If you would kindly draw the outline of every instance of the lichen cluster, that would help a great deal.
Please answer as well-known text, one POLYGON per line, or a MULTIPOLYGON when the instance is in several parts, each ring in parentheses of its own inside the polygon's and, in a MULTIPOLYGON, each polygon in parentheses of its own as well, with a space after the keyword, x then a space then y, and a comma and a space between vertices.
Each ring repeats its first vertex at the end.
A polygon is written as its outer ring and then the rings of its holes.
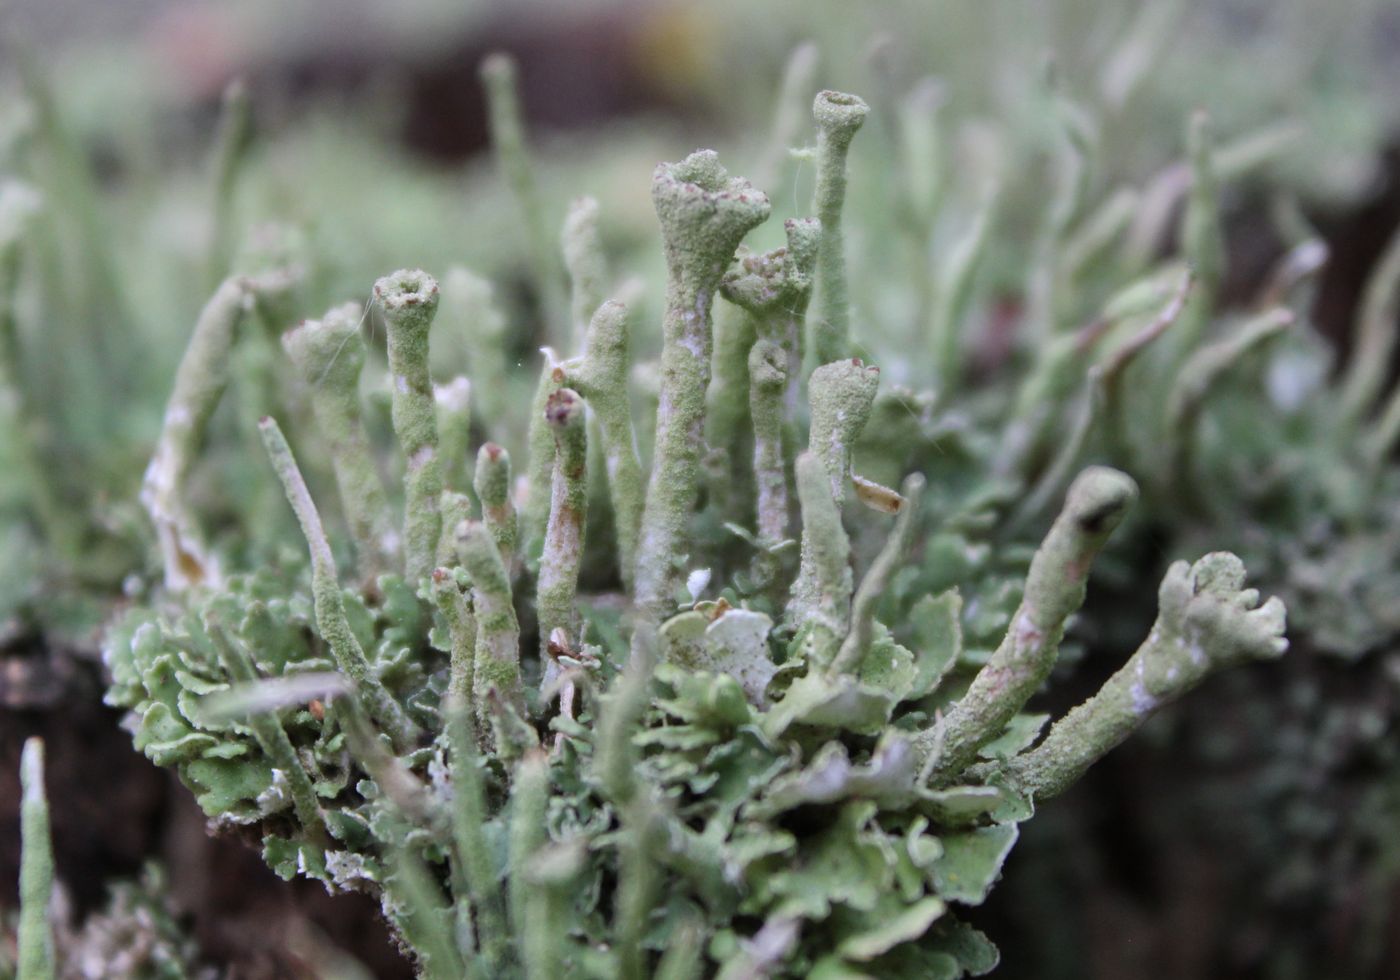
MULTIPOLYGON (((881 391, 881 370, 856 355, 841 220, 848 151, 866 108, 855 95, 817 94, 817 216, 786 222, 787 248, 753 254, 740 242, 771 213, 770 199, 703 151, 655 170, 651 189, 667 271, 654 423, 631 412, 630 335, 643 328, 598 287, 605 270, 588 203, 569 215, 560 264, 549 247, 534 249, 540 278, 563 263, 573 277, 572 323, 555 334, 577 357, 547 356, 529 412, 523 481, 512 484, 510 455, 496 443, 461 444, 483 421, 470 400, 498 377, 433 385, 428 349, 441 289, 427 272, 403 269, 377 281, 367 310, 344 306, 290 328, 282 340, 312 408, 259 422, 260 438, 310 555, 239 570, 215 558, 182 489, 222 390, 237 317, 296 276, 285 263, 261 279, 237 274, 215 292, 179 370, 145 499, 164 546, 166 589, 108 631, 109 702, 127 709, 136 745, 158 764, 174 766, 216 826, 250 828, 273 869, 375 894, 424 976, 959 976, 991 970, 996 947, 957 913, 986 899, 1025 819, 1150 717, 1217 669, 1282 654, 1284 606, 1244 587, 1244 564, 1227 552, 1173 564, 1160 584, 1157 621, 1098 694, 1057 721, 1024 710, 1049 677, 1097 556, 1139 496, 1138 482, 1116 469, 1080 466, 1082 452, 1123 420, 1122 372, 1181 316, 1203 336, 1209 311, 1207 150, 1200 150, 1186 226, 1197 286, 1171 264, 1126 287, 1088 340, 1051 316, 998 443, 937 428, 927 410, 957 392, 967 289, 982 231, 941 282, 938 392, 881 391), (387 331, 387 396, 402 491, 384 491, 385 456, 361 404, 365 320, 387 331), (1110 355, 1090 370, 1079 427, 1055 446, 1053 392, 1072 390, 1088 344, 1112 333, 1110 355), (607 515, 601 589, 579 591, 600 505, 607 515), (1015 533, 1060 498, 1064 505, 1034 552, 1015 533), (344 516, 355 575, 323 523, 322 509, 344 516), (312 467, 328 470, 337 497, 310 491, 312 467), (637 430, 651 435, 645 466, 637 430)), ((539 214, 519 137, 508 62, 486 64, 501 155, 527 217, 539 214)), ((1200 403, 1189 341, 1165 371, 1181 418, 1200 403)), ((1229 349, 1251 347, 1277 316, 1229 349)))

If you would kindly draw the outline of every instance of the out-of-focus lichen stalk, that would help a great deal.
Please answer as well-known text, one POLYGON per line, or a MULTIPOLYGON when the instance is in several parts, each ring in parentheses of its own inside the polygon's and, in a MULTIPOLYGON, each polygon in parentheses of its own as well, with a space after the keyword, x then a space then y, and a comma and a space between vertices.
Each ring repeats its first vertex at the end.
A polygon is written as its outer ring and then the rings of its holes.
POLYGON ((1312 229, 1308 229, 1308 236, 1295 244, 1274 263, 1265 282, 1252 302, 1253 308, 1260 311, 1286 305, 1296 310, 1310 309, 1320 275, 1330 259, 1330 250, 1324 239, 1313 237, 1312 229))
POLYGON ((713 151, 698 151, 679 163, 660 165, 653 174, 652 197, 661 227, 667 267, 666 310, 663 325, 662 373, 653 466, 644 507, 636 570, 636 606, 657 622, 671 610, 678 573, 675 562, 690 550, 688 526, 695 501, 712 346, 711 305, 720 280, 744 234, 767 218, 771 208, 766 196, 741 179, 729 179, 713 151))
POLYGON ((0 399, 8 399, 11 439, 16 462, 29 488, 27 502, 52 554, 71 561, 80 557, 82 529, 65 507, 58 480, 40 454, 35 428, 40 416, 23 381, 25 375, 15 305, 21 270, 21 244, 31 220, 42 207, 38 192, 18 181, 0 181, 0 399))
POLYGON ((1139 204, 1139 193, 1132 188, 1120 187, 1105 200, 1087 214, 1063 243, 1059 274, 1071 293, 1082 288, 1081 280, 1092 270, 1103 264, 1112 263, 1116 258, 1114 246, 1127 230, 1139 204))
POLYGON ((210 164, 212 191, 210 242, 208 264, 208 282, 215 285, 230 272, 229 265, 234 251, 237 232, 233 219, 233 203, 237 183, 252 140, 252 125, 250 101, 246 84, 241 78, 235 78, 225 88, 222 96, 221 113, 210 164))
POLYGON ((186 481, 211 417, 228 384, 231 355, 238 327, 251 305, 250 292, 243 278, 226 278, 203 308, 179 365, 155 452, 145 472, 140 497, 154 524, 163 557, 166 588, 177 591, 197 584, 215 584, 220 578, 214 556, 207 554, 185 500, 186 481))
POLYGON ((471 580, 477 629, 472 696, 480 733, 489 731, 490 693, 494 688, 507 701, 518 702, 520 695, 519 646, 519 628, 512 601, 510 581, 496 545, 485 526, 475 521, 459 526, 457 534, 459 557, 471 580))
POLYGON ((1199 282, 1202 295, 1213 299, 1223 278, 1226 258, 1219 206, 1219 186, 1213 159, 1213 142, 1209 118, 1203 111, 1192 114, 1188 135, 1188 156, 1190 164, 1190 184, 1182 227, 1182 248, 1199 282))
POLYGON ((1064 326, 1059 319, 1062 304, 1059 257, 1064 240, 1083 209, 1092 179, 1092 164, 1095 148, 1094 126, 1087 113, 1062 91, 1055 66, 1051 64, 1047 79, 1047 98, 1050 121, 1054 124, 1053 170, 1043 225, 1038 235, 1026 290, 1028 338, 1033 344, 1046 342, 1064 326))
POLYGON ((668 848, 667 831, 662 809, 654 801, 639 797, 625 807, 622 817, 623 834, 619 844, 618 886, 615 898, 614 921, 617 925, 618 980, 648 980, 648 958, 645 939, 652 909, 657 906, 662 882, 661 867, 656 858, 668 848))
POLYGON ((830 481, 820 458, 810 451, 799 455, 795 465, 796 485, 803 525, 801 548, 801 571, 792 589, 788 612, 789 620, 799 623, 812 622, 824 630, 827 642, 832 643, 847 635, 853 582, 850 566, 850 543, 842 523, 839 510, 830 493, 830 481))
POLYGON ((496 870, 496 859, 485 833, 489 816, 479 770, 469 702, 450 691, 445 709, 452 788, 452 827, 455 853, 475 917, 477 944, 488 976, 499 975, 508 955, 509 943, 501 885, 496 870))
POLYGON ((1387 377, 1397 339, 1397 321, 1400 317, 1400 229, 1397 229, 1368 279, 1354 330, 1355 342, 1341 386, 1340 411, 1343 425, 1354 430, 1373 408, 1387 377))
POLYGON ((546 419, 545 408, 550 396, 562 385, 558 357, 552 348, 545 347, 540 350, 543 360, 540 374, 530 406, 531 415, 527 432, 527 478, 525 499, 520 518, 524 541, 523 551, 527 567, 534 571, 540 558, 549 515, 555 448, 553 433, 546 419))
MULTIPOLYGON (((1152 263, 1159 253, 1169 227, 1178 214, 1181 201, 1190 189, 1192 179, 1189 163, 1179 161, 1164 168, 1145 184, 1120 256, 1128 274, 1140 273, 1152 263)), ((1299 139, 1303 131, 1295 120, 1280 124, 1276 123, 1245 134, 1215 149, 1211 154, 1210 165, 1218 182, 1229 183, 1275 159, 1299 139)))
POLYGON ((493 287, 489 281, 461 267, 452 267, 443 282, 443 290, 464 311, 466 342, 470 355, 470 369, 479 423, 487 427, 489 438, 504 442, 508 435, 503 426, 509 414, 507 384, 510 374, 506 353, 507 320, 495 304, 493 287))
POLYGON ((549 766, 547 754, 538 747, 528 751, 516 764, 511 783, 508 829, 508 860, 510 869, 508 905, 513 935, 522 947, 530 908, 530 895, 524 873, 525 864, 546 845, 548 838, 546 822, 549 799, 549 766))
POLYGON ((852 452, 856 441, 869 419, 879 383, 880 369, 873 365, 866 365, 859 359, 847 359, 821 366, 812 373, 808 384, 810 411, 809 448, 822 462, 828 475, 830 493, 838 508, 845 502, 850 481, 852 452))
POLYGON ((439 498, 443 488, 433 390, 429 374, 429 332, 438 305, 439 289, 435 279, 420 270, 402 270, 375 281, 374 295, 382 311, 387 330, 387 348, 392 387, 392 422, 406 461, 403 541, 405 579, 416 584, 432 573, 441 529, 439 498))
POLYGON ((1366 434, 1363 440, 1363 450, 1373 471, 1378 471, 1400 440, 1400 385, 1396 385, 1382 408, 1376 422, 1366 434))
POLYGON ((547 682, 557 674, 548 647, 557 630, 563 630, 571 645, 578 645, 580 638, 574 601, 584 543, 587 501, 587 445, 583 398, 572 389, 561 388, 552 393, 545 406, 545 414, 557 447, 552 476, 551 506, 537 584, 537 600, 541 656, 547 682))
MULTIPOLYGON (((458 563, 455 530, 462 522, 473 518, 473 505, 470 497, 457 491, 445 490, 440 498, 439 505, 443 525, 436 556, 437 564, 447 568, 455 567, 458 563)), ((433 573, 436 578, 437 569, 433 573)))
POLYGON ((598 307, 590 322, 583 356, 564 363, 561 367, 564 373, 563 382, 580 394, 596 416, 617 538, 618 562, 625 590, 630 592, 634 581, 636 553, 645 496, 645 488, 628 392, 630 373, 630 343, 626 308, 621 302, 607 301, 598 307))
POLYGON ((1185 309, 1195 280, 1189 268, 1181 277, 1178 285, 1158 314, 1144 327, 1113 350, 1090 371, 1090 383, 1096 383, 1103 391, 1102 407, 1105 420, 1105 439, 1115 459, 1130 459, 1134 448, 1124 404, 1123 385, 1127 371, 1143 351, 1155 342, 1180 319, 1185 309))
MULTIPOLYGON (((1178 285, 1156 317, 1089 369, 1078 411, 1071 428, 1049 465, 1022 499, 1007 522, 1008 531, 1019 531, 1047 509, 1076 468, 1094 433, 1103 428, 1105 441, 1117 458, 1131 459, 1138 447, 1128 439, 1121 387, 1123 375, 1141 353, 1177 321, 1184 309, 1193 279, 1189 271, 1182 275, 1178 285)), ((1138 311, 1140 302, 1150 301, 1156 286, 1150 282, 1128 289, 1107 306, 1103 319, 1107 323, 1122 319, 1128 310, 1138 311)))
POLYGON ((470 404, 472 385, 466 376, 459 376, 446 383, 434 385, 434 397, 445 487, 460 489, 467 486, 466 462, 470 445, 471 411, 470 404))
POLYGON ((966 345, 962 333, 962 326, 971 298, 976 275, 987 246, 998 194, 994 186, 986 191, 986 197, 963 236, 951 246, 938 273, 930 330, 934 369, 941 386, 940 396, 946 401, 960 382, 966 345))
POLYGON ((1250 319, 1225 338, 1197 349, 1186 361, 1177 377, 1167 400, 1165 416, 1168 443, 1167 472, 1181 499, 1199 504, 1205 497, 1193 473, 1197 422, 1204 404, 1220 379, 1247 355, 1292 325, 1296 318, 1290 309, 1278 308, 1250 319))
POLYGON ((480 76, 486 92, 490 133, 498 165, 520 210, 533 273, 548 337, 562 344, 568 340, 567 311, 563 287, 563 271, 550 224, 546 217, 525 143, 525 128, 520 104, 516 62, 510 55, 498 52, 487 56, 481 63, 480 76))
POLYGON ((392 844, 385 863, 390 870, 383 880, 386 897, 385 905, 393 908, 391 920, 414 954, 419 975, 424 980, 457 980, 466 975, 450 924, 450 906, 434 874, 409 843, 392 844))
POLYGON ((749 358, 750 402, 754 431, 754 448, 753 465, 755 474, 757 529, 760 542, 771 545, 786 539, 789 513, 788 486, 783 440, 785 425, 784 394, 787 384, 788 360, 779 345, 767 340, 760 340, 752 346, 749 358))
POLYGON ((901 489, 898 516, 885 544, 866 573, 853 599, 850 629, 830 667, 831 674, 857 672, 872 642, 876 607, 889 585, 891 578, 907 554, 914 527, 914 518, 917 513, 925 482, 921 474, 912 474, 905 479, 901 489))
POLYGON ((851 141, 865 120, 869 108, 863 100, 850 94, 826 90, 816 96, 813 111, 817 128, 815 210, 821 225, 821 236, 817 259, 818 299, 816 314, 811 324, 812 350, 816 364, 825 364, 848 355, 850 346, 849 329, 849 306, 841 219, 847 185, 847 155, 851 141))
MULTIPOLYGON (((569 278, 572 321, 571 352, 581 352, 589 342, 588 333, 593 318, 604 302, 609 276, 599 228, 599 204, 593 197, 582 197, 573 202, 566 217, 561 238, 562 250, 569 278)), ((592 399, 585 394, 589 477, 588 508, 595 532, 594 552, 590 557, 590 563, 615 556, 621 564, 622 556, 598 547, 613 536, 614 513, 603 437, 592 399)), ((621 571, 625 587, 630 591, 632 571, 630 567, 621 571)))
POLYGON ((1013 779, 1038 800, 1057 795, 1079 778, 1090 765, 1120 743, 1162 707, 1194 688, 1214 671, 1256 660, 1276 659, 1286 651, 1284 606, 1277 596, 1258 606, 1258 591, 1244 588, 1245 566, 1231 553, 1212 553, 1191 564, 1181 560, 1170 566, 1159 591, 1159 615, 1148 637, 1126 664, 1089 700, 1067 713, 1036 748, 1013 759, 1010 769, 1013 779))
POLYGON ((756 186, 775 188, 782 186, 788 169, 790 152, 796 143, 805 123, 806 95, 812 88, 820 53, 816 43, 804 42, 793 48, 786 62, 778 96, 775 101, 768 142, 754 168, 756 186))
POLYGON ((81 336, 91 352, 90 362, 101 367, 100 381, 117 397, 128 397, 134 380, 143 376, 137 359, 140 345, 126 341, 139 333, 134 327, 129 300, 112 249, 122 238, 111 233, 96 176, 85 155, 66 124, 38 56, 38 48, 12 43, 5 49, 20 73, 28 100, 34 111, 36 138, 34 142, 42 154, 42 165, 33 170, 56 221, 71 222, 73 234, 63 238, 81 253, 78 275, 64 285, 82 297, 81 309, 102 312, 81 336))
POLYGON ((1188 157, 1190 165, 1190 183, 1180 231, 1181 248, 1197 282, 1195 294, 1182 316, 1180 329, 1176 332, 1174 348, 1178 363, 1194 350, 1204 334, 1225 273, 1226 256, 1219 198, 1219 180, 1215 170, 1212 133, 1209 118, 1202 110, 1191 116, 1188 132, 1188 157))
POLYGON ((1140 7, 1109 56, 1104 60, 1099 75, 1099 90, 1104 103, 1114 113, 1122 110, 1157 63, 1168 44, 1178 37, 1177 24, 1184 6, 1182 0, 1162 0, 1140 7))
POLYGON ((571 349, 578 350, 584 346, 588 328, 594 314, 606 298, 608 272, 599 229, 599 203, 594 197, 582 197, 572 202, 564 223, 561 239, 563 256, 571 287, 572 340, 571 349))
POLYGON ((586 849, 581 837, 564 842, 547 844, 538 852, 530 856, 516 872, 516 881, 528 890, 526 921, 520 941, 524 951, 525 977, 529 980, 554 980, 567 974, 566 948, 570 924, 567 915, 571 904, 572 888, 586 860, 586 849))
POLYGON ((276 421, 269 417, 262 420, 259 427, 267 453, 301 527, 308 545, 312 569, 312 591, 317 631, 330 649, 339 669, 355 683, 355 694, 373 721, 384 729, 398 751, 407 751, 417 741, 418 729, 383 684, 369 663, 347 619, 333 554, 318 512, 288 444, 276 421))
POLYGON ((1023 597, 1003 641, 963 695, 940 721, 916 735, 915 747, 931 765, 935 782, 956 775, 974 759, 980 746, 1001 734, 1010 720, 1039 688, 1053 668, 1067 618, 1084 603, 1087 576, 1092 562, 1137 495, 1137 485, 1122 472, 1095 466, 1084 470, 1069 489, 1064 508, 1032 560, 1023 597))
POLYGON ((18 947, 17 980, 53 980, 55 973, 54 939, 49 916, 54 884, 54 863, 48 805, 44 784, 44 743, 37 736, 25 740, 20 763, 21 798, 20 803, 21 858, 19 888, 20 915, 17 933, 18 947))
POLYGON ((708 390, 705 423, 705 442, 711 452, 704 464, 710 476, 710 503, 720 505, 720 513, 734 513, 725 503, 737 496, 742 497, 748 483, 747 465, 738 449, 743 446, 750 427, 748 396, 749 389, 748 354, 756 338, 754 319, 722 297, 714 306, 712 377, 708 390), (724 454, 722 461, 715 458, 719 452, 724 454))
POLYGON ((897 119, 899 169, 897 218, 913 237, 922 263, 928 237, 939 212, 945 187, 945 166, 942 132, 942 111, 947 99, 944 85, 936 77, 926 77, 918 81, 899 103, 897 119))
POLYGON ((355 545, 361 578, 368 583, 391 567, 398 552, 399 537, 360 415, 359 385, 366 354, 360 328, 363 313, 359 304, 350 303, 330 309, 320 321, 308 320, 282 335, 282 344, 309 391, 320 437, 326 440, 340 498, 355 545))
MULTIPOLYGON (((252 710, 246 717, 246 722, 276 771, 280 772, 285 780, 297 819, 312 841, 324 847, 329 844, 315 789, 280 720, 274 712, 252 710)), ((228 634, 223 624, 206 617, 206 630, 231 681, 240 685, 253 684, 259 680, 259 675, 247 651, 240 645, 241 641, 228 634)))
POLYGON ((508 567, 514 558, 517 536, 517 516, 511 496, 512 483, 510 457, 505 449, 494 443, 484 443, 478 452, 473 485, 482 508, 482 517, 503 563, 508 567))

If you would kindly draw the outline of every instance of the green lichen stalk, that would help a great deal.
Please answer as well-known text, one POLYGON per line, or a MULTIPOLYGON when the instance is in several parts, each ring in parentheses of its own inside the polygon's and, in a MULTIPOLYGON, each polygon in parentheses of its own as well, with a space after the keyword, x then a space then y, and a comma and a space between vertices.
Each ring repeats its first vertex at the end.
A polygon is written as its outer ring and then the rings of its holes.
POLYGON ((161 435, 142 482, 141 499, 155 527, 163 558, 166 587, 176 590, 199 584, 218 582, 220 576, 215 559, 208 552, 188 508, 186 483, 211 417, 228 384, 231 355, 238 327, 252 304, 248 285, 242 278, 229 278, 219 286, 200 314, 177 372, 174 388, 167 404, 161 435))
POLYGON ((817 364, 825 364, 848 356, 850 347, 849 328, 850 313, 847 283, 845 247, 841 221, 847 186, 847 154, 855 134, 861 127, 870 108, 858 96, 827 90, 818 94, 812 107, 817 129, 815 211, 821 225, 821 238, 817 258, 817 277, 820 285, 815 319, 812 324, 812 348, 817 364))
POLYGON ((1054 665, 1067 619, 1081 606, 1086 592, 1086 579, 1093 560, 1137 496, 1136 484, 1124 474, 1104 467, 1091 467, 1083 472, 1070 487, 1063 510, 1034 557, 1027 578, 1024 595, 1001 644, 964 695, 939 724, 921 734, 918 745, 923 752, 938 752, 932 760, 934 780, 944 779, 966 767, 981 746, 1001 734, 1012 717, 1041 686, 1054 665))
POLYGON ((437 408, 437 422, 445 486, 460 489, 468 485, 465 463, 469 456, 471 424, 471 382, 466 376, 459 376, 446 383, 434 385, 434 398, 437 408))
POLYGON ((548 646, 563 634, 565 647, 572 648, 579 640, 575 608, 575 596, 583 551, 587 501, 587 444, 583 400, 576 391, 563 387, 551 394, 544 411, 557 446, 553 471, 551 505, 537 585, 537 600, 542 663, 547 664, 546 679, 551 677, 552 660, 548 646))
POLYGON ((653 174, 652 197, 661 226, 667 266, 666 310, 663 325, 662 376, 657 418, 653 467, 644 507, 636 570, 636 603, 640 612, 658 620, 672 610, 677 576, 676 564, 690 549, 688 528, 696 492, 712 344, 711 311, 714 295, 737 246, 747 232, 767 218, 771 208, 766 196, 741 179, 729 179, 712 151, 698 151, 677 164, 661 164, 653 174))
POLYGON ((784 395, 787 387, 789 365, 783 349, 771 341, 760 340, 753 345, 749 356, 750 408, 754 431, 753 467, 755 475, 757 528, 760 541, 770 545, 786 539, 790 507, 784 438, 787 420, 784 395))
POLYGON ((397 555, 400 541, 360 415, 359 383, 367 352, 359 329, 363 316, 360 305, 351 303, 333 308, 320 320, 308 320, 282 335, 283 346, 309 391, 319 432, 326 439, 341 501, 356 547, 361 576, 367 582, 390 568, 397 555))
POLYGON ((735 266, 725 277, 721 287, 725 297, 755 318, 757 339, 777 345, 782 352, 786 380, 783 403, 784 421, 784 452, 789 468, 798 450, 796 430, 803 377, 802 367, 806 314, 814 280, 813 275, 821 233, 821 224, 816 218, 790 219, 785 223, 787 246, 764 254, 741 254, 735 266))
POLYGON ((495 443, 486 442, 478 452, 474 478, 474 489, 481 504, 483 520, 498 550, 501 560, 509 566, 513 562, 517 539, 517 515, 511 495, 512 485, 510 458, 506 450, 495 443))
POLYGON ((866 365, 859 359, 849 359, 823 365, 813 372, 809 380, 810 423, 809 448, 821 461, 828 475, 830 492, 838 507, 845 502, 851 479, 852 455, 856 441, 870 418, 879 383, 880 369, 873 365, 866 365))
POLYGON ((392 415, 394 428, 406 461, 403 545, 405 578, 415 583, 431 575, 442 525, 437 503, 443 488, 434 397, 429 372, 429 332, 440 299, 435 279, 420 270, 401 270, 376 281, 373 292, 385 319, 392 390, 392 415))
POLYGON ((471 579, 477 627, 472 697, 480 732, 489 730, 492 692, 512 702, 520 697, 519 628, 512 600, 510 581, 495 542, 483 524, 468 522, 457 529, 458 551, 462 565, 471 579))
POLYGON ((1286 651, 1284 606, 1276 596, 1259 606, 1258 590, 1244 589, 1244 565, 1231 553, 1212 553, 1193 563, 1174 562, 1160 586, 1158 617, 1146 641, 1093 698, 1069 712, 1034 749, 1018 757, 1009 769, 1012 776, 1037 800, 1057 795, 1079 778, 1098 759, 1119 744, 1161 708, 1196 687, 1213 671, 1257 660, 1276 659, 1286 651))
POLYGON ((608 270, 599 230, 599 202, 593 197, 582 197, 573 202, 566 217, 561 237, 562 251, 571 286, 571 312, 573 327, 573 349, 584 346, 588 329, 593 316, 607 297, 608 270))
POLYGON ((377 677, 347 620, 334 558, 316 507, 285 438, 275 420, 266 417, 260 423, 260 430, 268 456, 300 524, 309 547, 312 571, 312 589, 317 630, 332 652, 338 667, 356 686, 357 694, 371 718, 388 733, 398 749, 404 750, 415 742, 418 734, 417 727, 377 677))
POLYGON ((519 208, 535 284, 538 290, 548 335, 562 342, 567 337, 566 326, 567 307, 563 291, 563 270, 533 172, 525 139, 525 127, 520 102, 517 65, 510 55, 498 52, 488 56, 481 63, 480 76, 486 91, 491 137, 498 165, 519 208))
POLYGON ((584 355, 561 365, 564 383, 581 395, 597 418, 617 538, 618 560, 625 591, 632 588, 638 539, 645 496, 645 487, 629 398, 630 346, 627 309, 622 303, 610 300, 598 306, 588 327, 584 355))
POLYGON ((20 917, 18 932, 18 961, 17 980, 53 980, 55 973, 55 948, 50 916, 54 886, 54 863, 47 798, 44 785, 44 743, 36 737, 25 742, 21 758, 21 789, 20 812, 22 852, 19 883, 20 917))

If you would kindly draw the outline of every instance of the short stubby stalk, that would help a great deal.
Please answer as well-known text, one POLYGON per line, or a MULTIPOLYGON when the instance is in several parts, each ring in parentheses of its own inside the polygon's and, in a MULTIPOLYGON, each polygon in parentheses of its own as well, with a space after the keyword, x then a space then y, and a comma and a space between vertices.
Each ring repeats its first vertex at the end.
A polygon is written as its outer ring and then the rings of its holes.
POLYGON ((509 568, 513 562, 517 539, 517 515, 511 496, 512 479, 509 453, 497 444, 488 442, 478 451, 473 487, 481 504, 483 520, 492 539, 496 544, 502 562, 509 568))

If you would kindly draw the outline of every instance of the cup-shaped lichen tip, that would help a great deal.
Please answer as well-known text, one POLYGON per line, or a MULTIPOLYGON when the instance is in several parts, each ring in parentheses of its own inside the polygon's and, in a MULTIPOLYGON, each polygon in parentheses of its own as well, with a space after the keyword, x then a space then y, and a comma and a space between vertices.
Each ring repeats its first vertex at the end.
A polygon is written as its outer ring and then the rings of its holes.
POLYGON ((831 90, 823 90, 814 98, 813 109, 814 119, 819 129, 830 138, 847 141, 861 128, 869 111, 869 105, 857 95, 831 90))

